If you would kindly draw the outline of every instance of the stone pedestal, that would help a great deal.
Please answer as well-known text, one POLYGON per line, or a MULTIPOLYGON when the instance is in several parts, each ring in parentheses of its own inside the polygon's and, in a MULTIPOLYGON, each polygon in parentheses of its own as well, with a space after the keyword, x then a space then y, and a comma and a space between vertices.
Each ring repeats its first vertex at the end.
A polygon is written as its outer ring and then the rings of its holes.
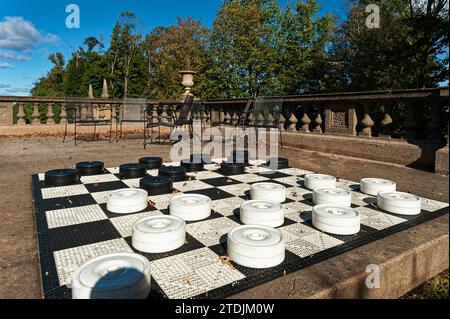
POLYGON ((13 124, 13 104, 11 103, 1 103, 0 106, 0 126, 14 125, 13 124))
POLYGON ((331 106, 325 106, 325 133, 336 134, 352 135, 356 135, 356 130, 357 118, 355 110, 355 106, 351 105, 335 105, 331 106))

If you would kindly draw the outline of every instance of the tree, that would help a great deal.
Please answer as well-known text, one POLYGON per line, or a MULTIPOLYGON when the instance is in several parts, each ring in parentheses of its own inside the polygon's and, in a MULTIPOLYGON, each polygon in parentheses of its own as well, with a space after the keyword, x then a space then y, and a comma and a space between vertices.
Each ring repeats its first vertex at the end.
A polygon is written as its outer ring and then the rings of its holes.
POLYGON ((193 69, 199 73, 199 77, 196 78, 196 84, 194 89, 194 93, 200 96, 204 94, 203 86, 204 72, 207 62, 206 44, 208 31, 199 20, 198 22, 191 17, 184 19, 179 17, 176 24, 165 27, 155 27, 150 33, 146 35, 145 40, 142 45, 147 64, 147 69, 149 76, 147 91, 147 95, 154 98, 178 98, 183 89, 180 83, 178 72, 184 69, 193 69))
POLYGON ((136 32, 137 23, 135 14, 130 12, 123 12, 114 27, 111 36, 110 47, 107 52, 110 64, 110 85, 113 97, 126 97, 128 92, 132 66, 136 55, 140 45, 141 35, 136 32))
POLYGON ((445 8, 447 1, 443 0, 412 1, 396 0, 360 0, 354 2, 347 19, 337 28, 330 53, 329 60, 335 62, 330 69, 328 86, 330 90, 338 91, 349 90, 375 90, 432 87, 437 85, 448 78, 448 12, 445 8), (369 29, 365 24, 367 14, 364 10, 368 4, 376 4, 380 7, 381 25, 379 29, 369 29))
POLYGON ((229 0, 223 2, 213 23, 209 46, 209 52, 212 64, 206 73, 209 80, 207 89, 217 96, 226 97, 256 96, 263 94, 270 94, 272 81, 275 75, 277 50, 274 45, 274 32, 276 28, 276 23, 280 8, 276 0, 229 0))
POLYGON ((277 73, 276 71, 277 83, 276 94, 282 95, 297 94, 307 92, 315 92, 323 90, 323 77, 325 65, 325 47, 330 38, 330 30, 333 23, 333 19, 330 15, 320 16, 317 14, 320 7, 316 0, 309 0, 303 1, 295 0, 293 9, 288 2, 286 10, 280 14, 275 38, 277 51, 277 73))

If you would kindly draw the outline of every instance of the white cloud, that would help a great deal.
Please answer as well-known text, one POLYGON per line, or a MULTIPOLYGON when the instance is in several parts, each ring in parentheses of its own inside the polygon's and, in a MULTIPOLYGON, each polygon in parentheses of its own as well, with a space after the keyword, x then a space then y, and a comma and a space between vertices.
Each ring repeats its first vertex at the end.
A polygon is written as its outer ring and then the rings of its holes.
POLYGON ((6 16, 0 22, 0 48, 22 51, 33 49, 38 43, 56 43, 59 41, 59 37, 53 34, 40 32, 40 31, 36 29, 32 23, 19 16, 6 16))
POLYGON ((0 59, 8 60, 13 61, 28 61, 29 59, 29 58, 21 54, 17 54, 11 51, 0 50, 0 59))
POLYGON ((13 67, 11 64, 7 63, 0 63, 0 69, 8 69, 13 67))

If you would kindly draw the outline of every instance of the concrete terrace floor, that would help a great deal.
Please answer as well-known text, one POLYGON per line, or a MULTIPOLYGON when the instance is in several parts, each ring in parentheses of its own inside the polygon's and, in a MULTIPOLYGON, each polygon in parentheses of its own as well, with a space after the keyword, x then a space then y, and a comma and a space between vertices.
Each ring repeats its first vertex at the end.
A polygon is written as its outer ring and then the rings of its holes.
MULTIPOLYGON (((0 298, 42 298, 31 186, 31 175, 53 169, 64 167, 72 167, 77 162, 91 160, 103 160, 107 168, 134 161, 143 156, 160 156, 169 161, 170 146, 150 145, 144 150, 140 139, 132 139, 111 143, 104 141, 82 143, 76 147, 71 143, 62 144, 62 139, 54 137, 35 137, 31 138, 8 138, 0 139, 0 280, 0 298)), ((449 214, 340 255, 260 286, 241 293, 233 297, 244 298, 367 297, 380 297, 397 298, 448 267, 449 214), (386 269, 382 276, 382 289, 369 291, 362 286, 366 277, 365 268, 370 263, 380 264, 380 269, 386 269), (431 254, 438 249, 439 254, 431 254)), ((391 179, 396 181, 400 190, 445 202, 449 202, 449 178, 414 169, 345 157, 294 149, 282 149, 279 156, 289 157, 291 166, 333 175, 350 180, 357 181, 364 177, 378 177, 391 179)))

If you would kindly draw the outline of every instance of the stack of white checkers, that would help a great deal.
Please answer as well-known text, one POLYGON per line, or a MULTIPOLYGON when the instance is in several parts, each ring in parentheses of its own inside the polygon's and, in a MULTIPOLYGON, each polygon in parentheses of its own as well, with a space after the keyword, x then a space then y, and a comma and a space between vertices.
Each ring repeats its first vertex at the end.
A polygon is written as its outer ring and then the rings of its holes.
POLYGON ((251 184, 250 195, 253 200, 268 200, 280 203, 286 202, 286 188, 281 184, 265 182, 251 184))
POLYGON ((338 235, 352 235, 358 233, 360 230, 360 215, 354 208, 332 205, 325 204, 323 205, 317 205, 312 208, 312 222, 314 227, 325 232, 338 235))
POLYGON ((379 208, 388 212, 401 215, 417 215, 421 213, 421 198, 417 196, 408 193, 389 191, 383 191, 378 193, 377 198, 377 204, 379 208))
POLYGON ((140 189, 132 189, 128 188, 114 191, 109 194, 107 201, 107 210, 113 213, 122 214, 126 214, 135 213, 144 210, 148 205, 148 195, 147 191, 140 189))
POLYGON ((285 242, 280 231, 270 227, 254 225, 245 225, 233 228, 228 234, 227 245, 227 250, 229 258, 236 263, 243 266, 251 268, 256 268, 260 269, 274 267, 282 263, 285 258, 285 242))
POLYGON ((174 216, 160 215, 162 216, 154 216, 146 217, 137 221, 133 226, 132 233, 132 244, 134 248, 140 251, 148 253, 161 253, 174 250, 184 245, 186 238, 186 225, 185 221, 178 217, 174 216))
POLYGON ((329 204, 341 206, 346 207, 351 207, 351 194, 349 190, 341 188, 323 187, 316 187, 313 192, 313 201, 315 205, 329 204))
POLYGON ((277 202, 268 200, 251 200, 243 202, 240 208, 240 219, 243 224, 248 225, 259 225, 273 227, 278 227, 284 224, 284 213, 281 204, 277 202))
POLYGON ((304 176, 304 183, 305 187, 311 190, 313 190, 316 188, 321 187, 325 187, 332 188, 336 187, 337 179, 333 176, 321 174, 309 174, 304 176))

